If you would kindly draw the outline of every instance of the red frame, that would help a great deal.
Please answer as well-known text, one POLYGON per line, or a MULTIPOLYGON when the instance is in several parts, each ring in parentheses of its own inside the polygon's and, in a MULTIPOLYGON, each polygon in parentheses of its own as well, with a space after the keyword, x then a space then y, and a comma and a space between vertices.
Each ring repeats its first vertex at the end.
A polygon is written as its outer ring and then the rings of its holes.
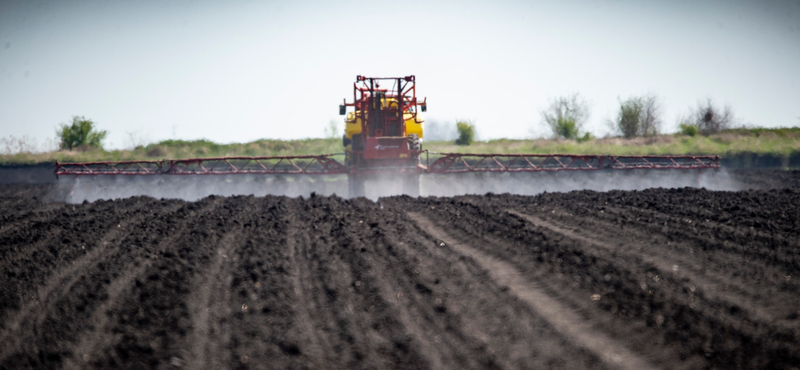
MULTIPOLYGON (((356 120, 360 119, 362 137, 383 137, 386 125, 397 119, 400 129, 398 137, 406 137, 405 121, 402 114, 409 112, 412 107, 426 105, 426 98, 421 102, 417 102, 415 76, 411 75, 403 77, 366 77, 358 75, 354 84, 353 103, 342 102, 344 106, 354 107, 356 120), (381 129, 375 128, 371 131, 368 122, 368 113, 370 104, 377 93, 385 94, 384 98, 394 98, 398 102, 397 117, 382 117, 381 129), (389 89, 380 87, 380 81, 393 81, 394 85, 389 89)), ((417 115, 418 111, 414 108, 413 116, 418 123, 417 115)))
POLYGON ((255 157, 235 157, 199 158, 163 161, 96 162, 86 163, 56 163, 55 176, 64 175, 215 175, 242 174, 308 175, 343 174, 351 173, 353 169, 345 166, 333 159, 333 154, 316 155, 255 157))
POLYGON ((443 157, 439 158, 427 168, 427 173, 505 172, 580 171, 610 170, 653 169, 712 169, 720 167, 719 156, 617 156, 595 155, 541 154, 478 154, 442 153, 443 157))
POLYGON ((237 174, 312 175, 384 173, 388 172, 412 174, 425 173, 447 174, 477 172, 533 172, 662 169, 720 169, 719 156, 623 156, 544 154, 478 154, 442 153, 441 157, 427 167, 410 165, 406 162, 394 165, 379 164, 374 166, 346 166, 333 159, 334 154, 316 155, 259 157, 236 157, 202 158, 162 161, 89 162, 85 163, 56 163, 55 175, 220 175, 237 174))

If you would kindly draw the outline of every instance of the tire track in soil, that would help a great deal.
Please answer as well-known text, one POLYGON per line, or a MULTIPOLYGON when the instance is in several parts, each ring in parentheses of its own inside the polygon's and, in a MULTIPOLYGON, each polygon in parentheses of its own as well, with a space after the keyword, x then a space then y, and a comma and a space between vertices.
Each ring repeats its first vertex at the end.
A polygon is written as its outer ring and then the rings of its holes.
POLYGON ((366 245, 367 253, 376 257, 368 259, 376 265, 370 278, 378 282, 385 300, 389 301, 397 318, 414 341, 410 344, 429 361, 431 368, 441 369, 486 368, 605 368, 600 359, 592 353, 570 343, 545 320, 531 310, 530 306, 509 293, 507 287, 497 285, 479 265, 448 247, 426 238, 406 215, 405 209, 382 213, 375 221, 380 221, 380 240, 371 241, 366 245))
MULTIPOLYGON (((354 204, 337 198, 334 202, 325 198, 315 197, 308 201, 309 205, 297 205, 296 210, 305 208, 305 212, 297 212, 289 218, 289 228, 304 232, 297 244, 303 246, 301 256, 306 262, 301 262, 309 270, 310 296, 314 297, 316 312, 310 312, 317 332, 327 336, 327 340, 320 338, 319 343, 330 342, 330 352, 322 345, 327 354, 325 360, 329 368, 414 368, 417 358, 409 351, 395 348, 401 329, 389 310, 387 304, 377 292, 376 284, 368 279, 371 266, 358 255, 359 250, 349 242, 353 232, 347 225, 350 221, 340 218, 342 202, 351 206, 354 204)), ((367 216, 358 216, 363 220, 367 216)))
MULTIPOLYGON (((383 248, 380 232, 371 226, 376 225, 375 204, 364 199, 346 200, 336 197, 312 197, 309 201, 295 206, 297 212, 288 217, 288 227, 296 231, 299 238, 294 242, 300 247, 297 262, 310 273, 305 289, 314 303, 309 313, 319 342, 325 355, 322 360, 327 368, 429 368, 419 349, 407 332, 379 282, 374 279, 375 274, 386 274, 386 269, 371 256, 383 248)), ((298 354, 305 356, 307 347, 313 347, 314 342, 303 338, 309 336, 293 334, 284 337, 292 343, 298 343, 298 354)), ((315 360, 297 357, 293 367, 304 367, 315 360)), ((295 321, 287 327, 298 328, 294 332, 300 331, 305 324, 295 321)), ((294 308, 296 319, 301 309, 294 308)))
MULTIPOLYGON (((531 197, 503 195, 492 199, 488 197, 469 197, 470 202, 460 202, 461 198, 430 202, 430 206, 436 205, 438 216, 450 216, 442 212, 458 213, 466 211, 470 218, 448 217, 457 229, 478 238, 494 234, 506 240, 510 249, 500 248, 482 249, 487 253, 497 253, 507 260, 519 263, 527 271, 539 267, 541 261, 560 277, 574 275, 576 280, 574 289, 603 294, 598 307, 626 321, 622 326, 633 324, 646 324, 642 332, 646 341, 628 342, 640 352, 650 354, 658 348, 639 348, 641 343, 658 343, 672 347, 684 357, 704 358, 709 363, 704 367, 729 368, 756 368, 797 366, 797 334, 771 325, 749 321, 738 305, 726 306, 707 300, 700 294, 696 295, 680 281, 671 279, 651 280, 655 276, 648 266, 640 266, 616 253, 606 253, 602 256, 587 254, 582 244, 546 229, 535 230, 524 225, 525 221, 504 212, 506 208, 541 204, 551 207, 569 205, 581 198, 598 197, 593 191, 567 194, 553 194, 531 197), (541 243, 541 249, 536 245, 530 249, 531 243, 541 243)), ((659 201, 659 197, 674 191, 651 191, 643 203, 659 201)), ((764 282, 750 282, 754 286, 764 286, 764 282)), ((624 195, 637 196, 637 192, 625 192, 624 195)), ((619 239, 623 241, 628 237, 620 232, 619 239)), ((712 265, 718 261, 706 261, 712 265)), ((600 197, 600 207, 604 198, 600 197)))
POLYGON ((296 339, 303 336, 294 329, 296 313, 293 307, 298 299, 292 287, 291 276, 292 267, 289 262, 286 238, 291 233, 285 221, 293 208, 299 205, 296 200, 280 197, 267 197, 258 199, 260 210, 249 220, 244 222, 244 227, 252 230, 233 256, 238 262, 229 275, 233 279, 228 281, 225 289, 229 292, 227 306, 223 307, 229 314, 215 321, 214 310, 209 321, 213 326, 225 319, 223 327, 229 334, 229 343, 223 365, 232 368, 302 368, 307 359, 305 342, 296 343, 296 339))
MULTIPOLYGON (((113 341, 115 335, 107 327, 111 320, 111 311, 119 308, 121 298, 130 293, 135 280, 142 276, 153 263, 152 258, 148 258, 147 254, 159 255, 165 252, 177 241, 185 236, 186 229, 179 233, 172 233, 166 238, 161 239, 151 251, 142 248, 141 252, 128 256, 134 266, 117 277, 107 285, 106 290, 108 298, 95 309, 89 322, 92 323, 91 328, 78 335, 80 339, 78 344, 74 348, 72 356, 65 361, 64 369, 81 369, 90 365, 92 359, 99 357, 98 351, 103 345, 113 341)), ((196 217, 201 214, 209 214, 215 206, 214 204, 207 204, 199 210, 186 212, 177 217, 171 217, 167 220, 163 220, 162 231, 168 233, 170 228, 169 224, 177 223, 179 218, 183 224, 189 222, 191 217, 196 217)), ((186 206, 182 203, 181 208, 186 206)))
MULTIPOLYGON (((626 211, 637 216, 633 233, 650 231, 650 235, 663 235, 670 253, 680 256, 691 256, 686 265, 693 266, 695 274, 709 274, 716 277, 721 291, 743 296, 745 301, 750 302, 755 310, 763 311, 772 323, 794 329, 800 335, 800 323, 786 319, 800 314, 800 298, 797 294, 800 289, 797 278, 792 279, 792 275, 797 276, 800 268, 800 244, 796 238, 782 234, 777 235, 745 228, 723 224, 703 218, 707 222, 693 222, 688 218, 645 209, 629 209, 625 207, 605 206, 608 216, 621 217, 626 211), (762 283, 752 285, 754 280, 762 283)), ((612 221, 600 216, 595 222, 610 225, 612 221)))
MULTIPOLYGON (((775 235, 762 231, 754 231, 752 226, 748 229, 740 226, 732 226, 704 219, 707 222, 695 222, 683 215, 673 215, 653 210, 639 209, 607 205, 603 207, 609 216, 623 217, 627 212, 659 220, 654 223, 665 222, 674 225, 666 229, 672 231, 671 238, 680 239, 702 246, 706 244, 710 246, 714 246, 714 250, 705 250, 710 248, 699 248, 701 253, 719 253, 719 258, 725 258, 727 263, 740 264, 759 264, 758 268, 779 269, 788 272, 794 271, 800 262, 800 253, 795 252, 800 248, 800 240, 792 237, 782 240, 781 251, 776 251, 775 235), (771 245, 770 249, 754 245, 749 247, 744 244, 756 240, 762 244, 771 245), (719 243, 714 240, 724 235, 724 243, 719 243), (682 226, 675 228, 675 224, 682 226)), ((611 223, 604 220, 597 220, 597 222, 611 223)), ((640 223, 638 216, 635 223, 640 223)))
POLYGON ((324 364, 334 357, 334 349, 329 345, 327 340, 320 338, 320 331, 315 327, 317 323, 313 313, 321 310, 312 296, 313 288, 312 276, 309 265, 313 256, 308 249, 311 243, 308 233, 300 232, 302 228, 291 228, 287 240, 286 248, 289 253, 288 257, 289 265, 292 266, 291 275, 292 288, 296 296, 294 306, 295 318, 301 330, 299 331, 300 341, 308 344, 303 347, 303 354, 309 358, 309 368, 322 368, 324 364))
POLYGON ((236 205, 241 208, 236 210, 233 220, 214 248, 211 265, 206 270, 197 273, 191 291, 186 299, 186 305, 192 326, 186 338, 186 344, 178 346, 181 356, 171 358, 172 364, 179 364, 189 369, 209 369, 232 368, 237 361, 233 355, 232 337, 238 328, 234 323, 239 313, 245 312, 250 308, 245 304, 238 306, 232 298, 234 276, 242 260, 242 249, 245 245, 245 241, 252 237, 253 229, 244 225, 252 225, 256 216, 263 212, 263 202, 254 202, 255 198, 251 196, 237 199, 243 203, 236 205))
POLYGON ((657 276, 664 278, 671 277, 677 281, 690 281, 695 282, 690 286, 700 289, 696 294, 701 294, 712 300, 723 301, 727 305, 738 305, 743 306, 743 310, 755 319, 765 322, 779 324, 773 314, 765 310, 756 302, 751 300, 749 296, 736 293, 747 290, 744 286, 733 281, 727 276, 723 276, 703 267, 694 265, 692 261, 671 255, 664 249, 641 251, 635 246, 609 242, 603 239, 603 235, 593 234, 594 238, 587 237, 578 232, 570 230, 567 226, 555 224, 555 219, 546 221, 541 218, 509 209, 507 212, 523 219, 535 226, 545 228, 566 237, 580 242, 612 253, 621 254, 634 258, 644 265, 649 264, 659 271, 657 276), (728 289, 728 285, 735 285, 736 289, 728 289), (748 303, 744 306, 742 302, 748 303))
MULTIPOLYGON (((116 211, 123 206, 112 202, 72 206, 72 211, 65 211, 60 214, 61 219, 57 219, 35 231, 28 231, 33 237, 27 240, 28 245, 5 248, 0 259, 0 267, 9 272, 0 276, 0 289, 6 290, 1 294, 7 299, 19 298, 19 305, 4 303, 0 305, 0 327, 4 327, 8 308, 20 309, 26 301, 20 292, 32 291, 52 276, 52 272, 81 257, 87 252, 91 251, 91 246, 95 244, 94 232, 86 232, 87 228, 96 232, 109 229, 118 224, 127 216, 142 211, 148 200, 126 200, 130 207, 116 211), (102 221, 97 221, 97 215, 110 210, 114 212, 113 216, 102 221), (6 282, 7 277, 13 278, 6 282), (76 206, 81 209, 75 211, 76 206), (78 253, 78 246, 82 252, 78 253)), ((0 238, 0 246, 7 243, 16 244, 21 240, 19 235, 15 241, 0 238)), ((32 301, 36 300, 37 296, 32 296, 32 301)))
POLYGON ((117 279, 111 282, 107 287, 108 297, 95 311, 90 320, 92 327, 87 333, 81 333, 79 343, 75 346, 71 357, 64 361, 63 369, 83 369, 89 366, 94 351, 98 343, 102 343, 113 340, 113 336, 104 331, 110 320, 108 312, 110 308, 117 304, 117 300, 122 296, 130 292, 130 286, 135 278, 141 275, 150 265, 149 261, 139 266, 127 271, 117 279))
MULTIPOLYGON (((626 343, 629 348, 637 353, 647 354, 646 359, 655 367, 663 367, 677 369, 691 369, 701 367, 702 360, 676 352, 674 348, 666 348, 663 340, 654 337, 647 322, 631 322, 629 318, 618 318, 606 311, 599 311, 594 298, 587 300, 587 296, 593 295, 605 298, 604 294, 626 289, 604 287, 592 289, 588 292, 580 292, 580 285, 571 279, 577 271, 568 272, 563 269, 561 258, 552 258, 553 254, 567 258, 565 255, 580 255, 582 260, 601 262, 600 256, 593 256, 582 249, 572 250, 559 244, 557 248, 549 249, 554 246, 538 245, 547 240, 533 241, 525 240, 520 246, 518 238, 519 228, 513 227, 498 235, 496 226, 510 224, 499 216, 503 215, 514 220, 520 220, 519 217, 509 215, 498 206, 498 212, 491 215, 481 214, 480 218, 495 221, 499 224, 485 222, 479 228, 471 227, 469 231, 462 229, 455 234, 463 241, 472 240, 487 243, 480 246, 482 252, 508 262, 527 275, 528 281, 535 280, 543 292, 582 316, 583 320, 592 324, 596 330, 604 333, 621 343, 626 343), (533 267, 527 259, 541 252, 546 248, 551 250, 533 259, 538 262, 533 267), (521 253, 517 252, 507 253, 516 248, 522 248, 521 253), (501 236, 516 235, 509 239, 501 236), (550 252, 550 262, 545 258, 550 252)), ((616 273, 627 274, 639 267, 621 259, 612 259, 619 265, 613 267, 616 273)), ((465 200, 456 210, 447 210, 461 217, 470 212, 462 213, 464 205, 486 209, 487 205, 481 206, 465 200)), ((580 269, 592 268, 592 263, 580 269)), ((456 226, 439 224, 440 227, 456 226)), ((444 216, 440 212, 437 217, 444 216)), ((456 230, 462 228, 457 225, 456 230)), ((611 266, 604 266, 604 270, 611 266)))
MULTIPOLYGON (((37 298, 26 304, 16 313, 4 321, 5 329, 0 338, 0 342, 5 344, 0 351, 0 364, 4 363, 14 352, 18 350, 25 337, 20 335, 19 330, 23 326, 35 333, 40 330, 45 320, 51 315, 55 305, 68 295, 75 284, 88 273, 91 268, 101 262, 107 254, 120 247, 120 243, 124 241, 131 228, 144 222, 149 213, 137 213, 131 218, 120 222, 116 228, 113 227, 102 236, 95 246, 82 256, 53 274, 37 290, 37 298)), ((174 211, 179 206, 173 206, 168 209, 166 213, 174 211)), ((137 210, 141 210, 145 206, 141 205, 137 210)))
POLYGON ((579 345, 594 353, 611 367, 623 369, 654 369, 649 363, 639 356, 604 334, 596 331, 589 322, 582 319, 579 315, 549 296, 534 283, 529 282, 518 272, 514 266, 482 252, 478 249, 468 245, 455 242, 447 242, 455 239, 437 227, 420 213, 409 212, 408 216, 416 222, 418 227, 436 239, 442 240, 453 249, 471 258, 488 271, 492 279, 503 285, 525 302, 552 324, 555 329, 579 345))
POLYGON ((225 344, 229 342, 230 332, 217 323, 212 323, 212 309, 215 316, 229 316, 231 312, 227 305, 230 299, 229 291, 230 287, 229 280, 224 276, 219 276, 228 257, 228 253, 233 251, 236 237, 232 232, 223 236, 218 244, 217 251, 212 264, 199 278, 193 285, 196 289, 186 300, 193 327, 188 337, 190 351, 186 357, 186 367, 190 369, 200 369, 230 367, 223 363, 224 359, 229 357, 225 344))
POLYGON ((164 248, 160 252, 156 250, 149 254, 150 263, 144 267, 144 271, 131 279, 127 294, 118 296, 116 302, 108 307, 109 320, 104 330, 111 339, 104 343, 96 340, 89 368, 156 368, 182 366, 190 346, 187 342, 193 325, 189 313, 186 298, 192 290, 192 284, 207 265, 213 263, 214 250, 219 241, 232 231, 217 235, 215 228, 236 230, 237 215, 235 204, 242 200, 236 197, 228 199, 210 196, 197 202, 187 202, 188 213, 183 223, 167 220, 167 228, 174 237, 174 241, 165 240, 157 245, 164 248))

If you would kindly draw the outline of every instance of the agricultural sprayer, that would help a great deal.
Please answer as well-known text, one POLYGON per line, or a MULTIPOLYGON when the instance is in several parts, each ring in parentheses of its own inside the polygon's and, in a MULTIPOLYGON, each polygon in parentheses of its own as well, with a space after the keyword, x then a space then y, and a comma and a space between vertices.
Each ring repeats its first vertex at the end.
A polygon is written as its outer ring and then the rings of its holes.
POLYGON ((427 111, 427 99, 417 99, 415 76, 385 78, 357 76, 353 89, 353 102, 345 100, 339 107, 339 114, 345 116, 344 153, 286 156, 198 158, 172 160, 75 163, 56 163, 56 176, 72 175, 81 176, 115 175, 123 176, 174 175, 233 175, 242 174, 265 175, 348 175, 349 197, 363 196, 370 178, 380 178, 401 184, 404 194, 415 196, 420 194, 420 176, 424 174, 457 174, 482 172, 497 173, 579 171, 651 170, 698 170, 719 168, 719 156, 631 156, 552 154, 489 154, 435 153, 424 149, 424 121, 422 113, 427 111))

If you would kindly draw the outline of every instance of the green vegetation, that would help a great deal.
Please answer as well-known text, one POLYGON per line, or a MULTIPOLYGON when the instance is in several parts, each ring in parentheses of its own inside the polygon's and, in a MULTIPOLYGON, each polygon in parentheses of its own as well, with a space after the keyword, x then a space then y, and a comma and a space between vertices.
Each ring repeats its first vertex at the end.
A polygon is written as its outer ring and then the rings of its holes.
POLYGON ((703 135, 711 135, 721 132, 730 128, 734 121, 734 117, 733 112, 730 106, 725 106, 723 110, 717 107, 709 97, 707 101, 698 103, 698 106, 694 112, 694 121, 692 122, 697 128, 699 133, 703 135))
MULTIPOLYGON (((484 141, 473 141, 470 146, 458 145, 451 141, 425 141, 422 148, 435 152, 489 153, 580 154, 637 155, 702 155, 717 154, 725 157, 741 153, 766 154, 787 158, 800 152, 800 127, 771 129, 763 128, 744 128, 730 129, 709 136, 676 134, 627 139, 620 137, 580 140, 550 139, 524 140, 503 139, 484 141)), ((40 153, 20 152, 14 153, 8 147, 0 157, 0 164, 11 164, 54 162, 76 162, 177 159, 201 157, 250 156, 276 156, 338 153, 343 151, 341 138, 326 139, 310 139, 289 141, 264 139, 242 144, 220 144, 205 140, 186 141, 180 140, 167 140, 130 150, 117 150, 109 151, 98 149, 89 151, 63 150, 40 153)))
POLYGON ((640 130, 639 119, 642 108, 641 100, 632 98, 620 104, 620 110, 617 121, 617 126, 625 138, 632 138, 638 136, 640 130))
POLYGON ((743 128, 727 130, 717 134, 706 136, 693 136, 678 134, 627 139, 620 137, 603 138, 584 141, 575 140, 551 139, 524 140, 502 139, 478 142, 468 147, 458 146, 448 142, 426 142, 423 148, 437 152, 490 153, 581 154, 638 155, 710 155, 717 154, 723 156, 739 153, 772 154, 780 156, 787 156, 800 150, 800 127, 771 129, 762 128, 754 129, 743 128))
POLYGON ((343 151, 341 138, 330 139, 309 139, 288 141, 263 139, 247 143, 220 144, 205 140, 186 141, 182 140, 167 140, 145 146, 140 146, 131 150, 116 150, 108 151, 100 149, 90 151, 66 150, 38 153, 23 152, 4 154, 0 154, 0 164, 19 163, 64 162, 120 161, 133 160, 149 160, 180 159, 202 157, 206 158, 232 156, 279 156, 338 153, 343 151))
POLYGON ((60 144, 60 148, 69 150, 78 149, 102 148, 102 141, 107 137, 107 131, 103 130, 97 131, 92 120, 88 120, 81 116, 73 116, 71 125, 62 123, 56 132, 57 136, 61 140, 60 144))
POLYGON ((551 101, 549 107, 540 112, 543 123, 549 126, 553 132, 555 138, 588 140, 591 136, 580 135, 582 127, 589 115, 589 104, 577 93, 571 95, 557 98, 551 101))
POLYGON ((687 123, 681 123, 679 124, 680 128, 680 133, 684 135, 686 135, 692 137, 696 136, 698 133, 698 128, 695 124, 687 123))
POLYGON ((616 119, 613 125, 624 137, 629 139, 639 136, 653 136, 658 134, 661 122, 660 113, 660 107, 658 97, 652 94, 648 94, 637 97, 632 97, 625 101, 620 103, 620 110, 616 119))
POLYGON ((475 134, 475 127, 472 121, 457 121, 457 129, 459 136, 455 142, 456 145, 464 146, 468 146, 473 143, 475 134))

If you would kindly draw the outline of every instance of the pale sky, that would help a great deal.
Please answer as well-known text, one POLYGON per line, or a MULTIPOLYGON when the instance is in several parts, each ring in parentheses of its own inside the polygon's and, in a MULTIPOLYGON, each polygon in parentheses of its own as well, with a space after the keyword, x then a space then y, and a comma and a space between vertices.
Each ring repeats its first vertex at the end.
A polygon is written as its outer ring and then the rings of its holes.
POLYGON ((337 109, 343 98, 352 99, 352 84, 357 76, 417 76, 417 93, 428 98, 427 120, 445 122, 468 118, 475 121, 481 139, 549 134, 541 124, 540 112, 552 97, 578 92, 591 102, 591 116, 585 128, 599 137, 609 132, 603 120, 615 117, 620 99, 649 92, 657 94, 663 103, 664 132, 676 131, 676 118, 709 96, 720 105, 730 104, 740 122, 762 127, 800 126, 800 1, 583 1, 403 2, 369 1, 14 1, 0 0, 0 137, 29 135, 41 142, 54 138, 55 127, 75 115, 85 116, 110 133, 105 148, 130 147, 130 136, 151 142, 172 138, 190 140, 203 138, 222 143, 250 141, 261 138, 292 139, 321 136, 330 119, 342 123, 337 109))

